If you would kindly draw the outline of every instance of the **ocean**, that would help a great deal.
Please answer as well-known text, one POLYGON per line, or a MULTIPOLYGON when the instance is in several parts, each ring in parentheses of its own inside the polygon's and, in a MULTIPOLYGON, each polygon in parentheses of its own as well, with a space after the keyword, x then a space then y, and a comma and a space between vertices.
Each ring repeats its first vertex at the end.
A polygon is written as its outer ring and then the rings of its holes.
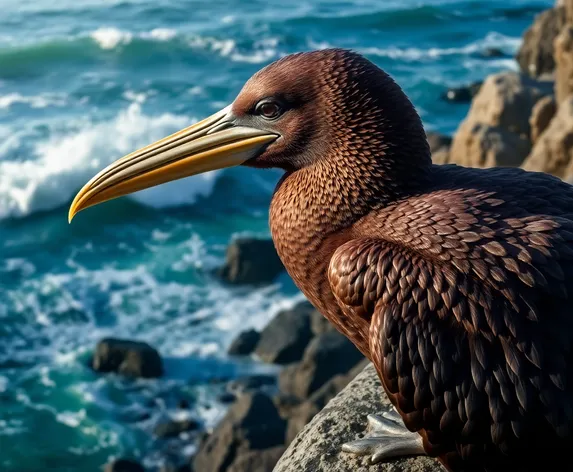
POLYGON ((267 287, 228 287, 213 276, 213 269, 222 263, 229 239, 242 235, 268 236, 268 203, 280 172, 235 168, 184 179, 101 205, 78 215, 71 226, 67 222, 67 208, 78 189, 101 168, 126 153, 201 119, 231 102, 245 81, 260 67, 288 53, 334 46, 356 49, 390 73, 410 96, 428 129, 452 134, 470 105, 446 102, 440 97, 447 87, 468 84, 500 70, 518 70, 514 57, 524 31, 539 12, 552 5, 552 1, 504 0, 324 0, 300 2, 219 0, 0 0, 0 470, 4 472, 59 471, 97 471, 112 456, 136 457, 151 468, 172 455, 193 453, 193 437, 163 443, 152 436, 153 426, 163 417, 183 414, 175 408, 183 398, 192 406, 187 414, 211 428, 223 415, 226 407, 217 400, 217 381, 270 368, 253 362, 229 358, 225 351, 236 334, 249 327, 261 328, 278 312, 302 299, 286 275, 267 287), (95 343, 105 335, 144 340, 156 347, 165 358, 166 374, 161 380, 127 381, 116 376, 97 376, 86 365, 95 343), (502 52, 494 57, 485 54, 491 47, 502 52))

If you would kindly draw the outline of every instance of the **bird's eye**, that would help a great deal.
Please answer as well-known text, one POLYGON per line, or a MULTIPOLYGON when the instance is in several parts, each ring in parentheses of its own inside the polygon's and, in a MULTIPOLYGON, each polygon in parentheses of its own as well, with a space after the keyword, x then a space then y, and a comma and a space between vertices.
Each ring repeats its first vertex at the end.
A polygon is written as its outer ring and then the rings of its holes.
POLYGON ((274 119, 278 117, 282 114, 282 110, 281 106, 277 103, 273 101, 265 101, 258 104, 256 108, 256 112, 261 116, 267 119, 274 119))

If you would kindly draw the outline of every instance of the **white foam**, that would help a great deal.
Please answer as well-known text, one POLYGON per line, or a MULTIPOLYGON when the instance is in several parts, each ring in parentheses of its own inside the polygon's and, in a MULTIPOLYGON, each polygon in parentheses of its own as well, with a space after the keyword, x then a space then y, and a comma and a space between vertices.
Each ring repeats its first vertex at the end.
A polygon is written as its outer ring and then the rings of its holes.
POLYGON ((86 417, 86 410, 82 409, 77 412, 64 411, 56 415, 56 420, 61 423, 74 428, 78 427, 86 417))
POLYGON ((130 42, 133 36, 133 34, 129 32, 120 30, 113 27, 102 27, 94 31, 90 34, 91 38, 103 49, 113 49, 120 44, 126 44, 130 42))
POLYGON ((15 104, 26 104, 33 108, 45 108, 49 106, 65 106, 67 102, 64 94, 52 93, 48 93, 35 96, 25 96, 18 93, 11 93, 6 95, 0 95, 0 109, 8 109, 15 104))
POLYGON ((113 27, 101 27, 91 32, 89 35, 102 49, 113 49, 120 45, 128 44, 135 38, 160 41, 169 41, 177 36, 177 31, 169 28, 156 28, 150 31, 146 32, 135 33, 113 27))
POLYGON ((278 46, 279 42, 278 38, 273 37, 263 38, 254 42, 251 52, 242 51, 233 39, 219 39, 211 37, 196 36, 189 39, 188 43, 192 48, 211 51, 221 56, 236 62, 251 63, 262 63, 274 58, 278 57, 278 46))
MULTIPOLYGON (((190 124, 192 120, 188 117, 169 114, 150 116, 143 114, 139 103, 133 103, 111 120, 103 123, 86 123, 75 130, 53 136, 47 141, 39 143, 35 149, 36 158, 24 161, 0 161, 0 219, 25 216, 37 211, 52 209, 68 203, 78 189, 102 168, 121 156, 190 124)), ((215 182, 216 171, 179 181, 173 182, 137 193, 131 196, 139 202, 157 207, 174 206, 193 202, 197 196, 209 194, 215 182)))
MULTIPOLYGON (((478 53, 488 48, 498 48, 508 55, 513 55, 521 43, 521 38, 507 36, 497 32, 491 32, 484 38, 461 47, 445 48, 431 48, 427 49, 415 48, 400 48, 396 47, 382 48, 373 47, 359 48, 357 50, 365 54, 393 59, 398 59, 406 61, 416 61, 433 60, 444 56, 469 55, 478 53)), ((322 48, 328 47, 325 42, 317 44, 322 48)))

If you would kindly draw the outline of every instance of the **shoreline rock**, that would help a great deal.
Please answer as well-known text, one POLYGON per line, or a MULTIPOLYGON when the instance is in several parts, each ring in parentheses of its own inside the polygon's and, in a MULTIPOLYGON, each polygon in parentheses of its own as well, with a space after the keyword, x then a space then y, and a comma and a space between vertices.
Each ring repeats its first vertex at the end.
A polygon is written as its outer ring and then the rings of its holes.
POLYGON ((272 472, 349 472, 397 471, 420 472, 446 472, 436 460, 426 457, 401 458, 373 466, 367 464, 367 458, 341 452, 341 445, 356 438, 366 429, 366 415, 376 413, 390 406, 389 401, 385 395, 373 365, 369 363, 364 369, 307 424, 291 443, 276 465, 272 472))
POLYGON ((527 74, 533 77, 538 77, 544 74, 553 72, 555 68, 554 51, 554 41, 557 36, 565 24, 565 8, 560 5, 542 12, 536 16, 533 23, 523 35, 523 41, 516 56, 516 59, 522 71, 527 74))
POLYGON ((128 377, 137 378, 154 378, 162 376, 164 371, 162 359, 158 351, 145 342, 113 338, 105 338, 98 342, 90 364, 94 371, 104 373, 109 373, 114 372, 128 377))
POLYGON ((275 405, 267 395, 258 392, 243 395, 230 408, 225 416, 212 433, 206 436, 192 462, 194 470, 205 472, 223 472, 227 471, 242 472, 266 472, 268 468, 253 468, 253 463, 259 463, 261 467, 265 467, 274 458, 278 455, 279 448, 284 449, 286 422, 280 416, 275 405))
POLYGON ((239 238, 231 242, 227 249, 226 262, 217 272, 220 278, 231 284, 244 284, 253 285, 272 282, 280 273, 284 271, 284 267, 278 255, 271 239, 266 239, 246 237, 247 238, 239 238))

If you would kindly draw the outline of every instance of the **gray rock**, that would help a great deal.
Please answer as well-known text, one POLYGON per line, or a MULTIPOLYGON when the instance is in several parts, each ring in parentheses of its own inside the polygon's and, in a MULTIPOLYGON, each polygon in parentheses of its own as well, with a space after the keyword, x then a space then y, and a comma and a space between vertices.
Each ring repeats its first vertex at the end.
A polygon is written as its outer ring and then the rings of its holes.
POLYGON ((311 329, 314 335, 320 335, 324 333, 332 331, 336 331, 335 326, 324 316, 317 310, 313 309, 310 313, 311 325, 311 329))
POLYGON ((279 364, 286 364, 295 362, 301 359, 305 349, 312 338, 311 324, 310 319, 310 310, 305 306, 297 306, 290 310, 282 311, 265 327, 261 333, 255 352, 264 362, 279 364))
POLYGON ((215 430, 202 441, 193 462, 194 470, 202 472, 227 472, 231 470, 244 470, 231 468, 239 466, 245 454, 255 453, 278 446, 284 446, 286 424, 284 420, 280 417, 275 406, 269 397, 259 392, 242 395, 235 404, 233 404, 215 430))
POLYGON ((254 329, 250 329, 239 334, 235 340, 234 340, 229 348, 228 352, 230 355, 243 356, 251 354, 255 349, 260 339, 260 333, 254 329))
POLYGON ((100 341, 97 345, 91 363, 92 368, 98 372, 115 372, 130 377, 135 377, 152 378, 161 376, 163 373, 163 367, 162 360, 157 350, 156 350, 147 343, 135 341, 111 338, 107 338, 100 341))
POLYGON ((240 455, 234 463, 228 470, 228 472, 271 472, 285 450, 285 447, 282 445, 260 451, 252 451, 240 455))
POLYGON ((457 103, 469 103, 472 99, 479 91, 483 82, 475 82, 469 85, 458 87, 452 87, 445 91, 442 95, 442 99, 452 102, 457 103))
POLYGON ((266 386, 271 386, 276 384, 276 377, 272 375, 258 374, 241 377, 228 383, 227 388, 228 392, 236 395, 246 392, 259 390, 266 386))
POLYGON ((129 459, 117 459, 105 465, 105 472, 145 472, 143 466, 137 462, 129 459))
POLYGON ((259 284, 271 282, 285 269, 278 255, 271 239, 245 238, 241 238, 235 240, 228 246, 225 265, 219 269, 218 273, 220 277, 229 283, 236 284, 259 284))
POLYGON ((363 433, 366 427, 366 416, 371 413, 375 413, 389 407, 390 403, 385 395, 375 370, 370 364, 339 394, 327 404, 297 436, 287 449, 273 470, 275 472, 379 472, 383 471, 394 472, 446 472, 436 460, 425 457, 415 457, 395 459, 383 464, 369 465, 367 457, 360 457, 341 452, 341 445, 357 438, 358 433, 363 433))
POLYGON ((316 337, 312 340, 305 352, 302 361, 299 363, 287 366, 281 373, 279 377, 279 388, 281 392, 293 395, 303 399, 307 397, 317 390, 335 375, 347 373, 364 357, 348 339, 337 331, 331 331, 316 337))
POLYGON ((367 359, 363 359, 360 363, 355 366, 348 374, 336 375, 315 392, 305 401, 293 407, 288 413, 288 422, 286 436, 286 443, 289 444, 302 429, 314 416, 322 410, 329 401, 333 398, 351 381, 362 371, 369 362, 367 359))
POLYGON ((187 419, 183 420, 171 420, 159 423, 155 426, 154 431, 155 436, 162 438, 170 438, 179 436, 181 433, 198 430, 200 426, 199 422, 192 419, 187 419))

